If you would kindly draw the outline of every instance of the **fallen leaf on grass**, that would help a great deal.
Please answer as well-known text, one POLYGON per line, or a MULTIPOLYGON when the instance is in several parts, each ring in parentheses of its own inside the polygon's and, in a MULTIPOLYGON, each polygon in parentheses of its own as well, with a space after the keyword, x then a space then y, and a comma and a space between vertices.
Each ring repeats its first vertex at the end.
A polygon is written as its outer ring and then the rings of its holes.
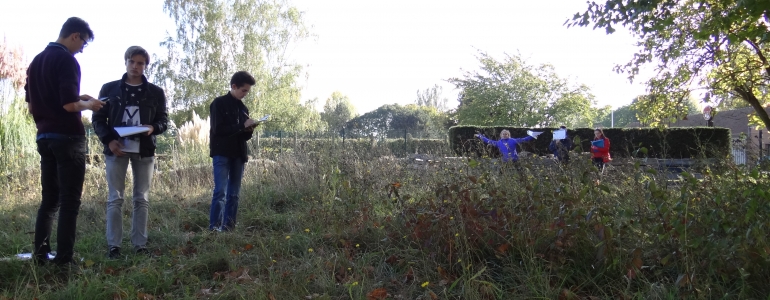
POLYGON ((390 255, 385 261, 386 263, 390 265, 394 265, 398 262, 399 258, 395 255, 390 255))
POLYGON ((563 289, 561 293, 559 294, 558 299, 561 300, 569 300, 578 299, 576 294, 568 289, 563 289))
POLYGON ((238 270, 232 271, 214 272, 213 278, 216 280, 222 279, 227 280, 234 280, 240 283, 247 282, 253 279, 248 275, 249 269, 241 267, 238 270))
POLYGON ((273 293, 268 293, 268 299, 271 300, 276 300, 276 298, 271 294, 273 293))
POLYGON ((370 278, 374 278, 375 274, 375 268, 372 266, 367 266, 363 268, 363 271, 366 276, 370 278))
POLYGON ((246 251, 253 249, 255 247, 251 244, 246 244, 244 248, 245 252, 246 251))
POLYGON ((432 300, 437 300, 438 298, 438 297, 434 292, 430 291, 429 290, 429 295, 431 299, 432 300))
POLYGON ((92 260, 86 260, 84 265, 88 268, 94 265, 96 263, 92 260))
POLYGON ((335 280, 339 283, 343 283, 347 281, 347 274, 344 268, 340 266, 335 272, 334 274, 335 280))
POLYGON ((104 274, 109 275, 117 275, 119 271, 111 267, 107 267, 104 271, 104 274))
POLYGON ((676 285, 680 287, 685 287, 690 281, 688 274, 684 273, 686 274, 680 274, 677 279, 676 281, 676 285))
POLYGON ((641 269, 643 264, 642 255, 642 250, 639 248, 637 248, 633 251, 632 256, 632 261, 626 275, 629 279, 633 279, 636 278, 637 272, 641 269))
POLYGON ((367 294, 367 300, 382 300, 387 298, 388 294, 386 289, 384 288, 378 288, 374 290, 373 290, 367 294))
POLYGON ((408 272, 406 274, 404 280, 404 284, 408 284, 414 281, 415 277, 414 278, 414 273, 413 268, 410 267, 408 272))
POLYGON ((199 290, 198 295, 201 296, 213 296, 214 294, 211 288, 207 288, 209 289, 203 289, 199 290))
POLYGON ((180 252, 184 255, 189 256, 194 254, 197 253, 197 249, 195 247, 191 246, 186 246, 188 247, 182 248, 180 252))
POLYGON ((113 300, 119 300, 126 299, 128 298, 128 294, 124 291, 121 291, 114 294, 113 295, 113 300))
POLYGON ((156 297, 150 294, 142 293, 141 292, 137 294, 139 300, 152 300, 156 299, 156 297))

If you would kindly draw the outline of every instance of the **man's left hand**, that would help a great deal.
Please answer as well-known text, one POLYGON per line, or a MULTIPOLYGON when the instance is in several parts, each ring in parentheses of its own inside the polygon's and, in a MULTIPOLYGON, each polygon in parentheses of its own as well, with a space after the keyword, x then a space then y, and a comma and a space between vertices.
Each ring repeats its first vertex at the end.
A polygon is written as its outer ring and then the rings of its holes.
POLYGON ((148 136, 152 134, 154 130, 154 126, 152 125, 141 125, 150 129, 149 130, 149 131, 144 134, 147 136, 148 136))

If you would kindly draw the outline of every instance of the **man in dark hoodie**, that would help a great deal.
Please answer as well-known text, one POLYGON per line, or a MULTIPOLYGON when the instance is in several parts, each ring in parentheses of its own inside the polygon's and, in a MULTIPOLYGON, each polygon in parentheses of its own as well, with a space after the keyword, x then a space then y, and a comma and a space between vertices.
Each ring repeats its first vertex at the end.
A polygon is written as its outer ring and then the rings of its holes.
POLYGON ((81 111, 86 110, 99 111, 103 103, 88 95, 79 95, 81 70, 74 55, 83 51, 89 41, 93 41, 94 35, 87 22, 77 17, 71 17, 63 25, 56 42, 49 43, 45 50, 36 56, 28 67, 25 89, 25 98, 37 128, 36 140, 41 160, 41 173, 42 199, 37 215, 35 226, 33 258, 36 263, 42 264, 48 261, 48 256, 51 251, 50 238, 54 217, 58 211, 57 244, 57 252, 53 262, 61 266, 74 264, 73 251, 76 234, 76 224, 80 206, 85 173, 86 140, 84 127, 81 120, 81 111))
POLYGON ((246 142, 252 137, 253 131, 259 123, 249 117, 249 111, 242 101, 256 81, 248 72, 238 71, 232 77, 230 83, 231 90, 228 94, 215 99, 210 106, 210 155, 213 160, 214 187, 210 212, 210 230, 221 231, 233 230, 235 226, 239 199, 239 194, 244 170, 244 166, 248 159, 248 155, 246 142))
POLYGON ((136 254, 149 254, 146 244, 148 239, 147 228, 149 205, 148 196, 154 170, 155 152, 156 145, 155 136, 167 131, 168 119, 165 94, 162 88, 148 82, 143 73, 149 62, 149 53, 140 46, 133 46, 128 48, 124 55, 124 61, 126 72, 121 79, 104 84, 100 92, 99 98, 107 100, 103 109, 93 115, 93 125, 96 133, 104 146, 105 161, 108 192, 106 215, 106 236, 108 247, 108 258, 113 259, 119 258, 123 234, 122 207, 124 196, 126 174, 129 162, 132 166, 133 178, 133 207, 130 238, 136 254), (147 131, 135 135, 121 136, 115 131, 119 127, 145 127, 147 131))

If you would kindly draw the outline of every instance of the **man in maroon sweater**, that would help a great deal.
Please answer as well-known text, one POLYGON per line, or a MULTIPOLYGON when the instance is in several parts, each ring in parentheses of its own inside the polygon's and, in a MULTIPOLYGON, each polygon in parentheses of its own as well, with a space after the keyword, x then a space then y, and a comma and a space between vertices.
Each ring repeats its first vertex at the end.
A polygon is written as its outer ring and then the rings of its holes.
POLYGON ((53 262, 57 265, 68 265, 73 263, 73 250, 76 232, 76 223, 80 205, 85 172, 86 139, 84 127, 81 120, 81 111, 86 110, 98 111, 102 106, 102 102, 88 95, 80 95, 80 67, 74 55, 83 51, 88 42, 93 40, 94 36, 88 24, 80 18, 72 17, 64 23, 56 42, 51 43, 33 59, 27 71, 26 94, 26 101, 37 127, 37 145, 41 160, 42 201, 38 211, 35 229, 33 258, 38 265, 46 262, 51 251, 50 238, 53 219, 58 210, 57 252, 53 262))

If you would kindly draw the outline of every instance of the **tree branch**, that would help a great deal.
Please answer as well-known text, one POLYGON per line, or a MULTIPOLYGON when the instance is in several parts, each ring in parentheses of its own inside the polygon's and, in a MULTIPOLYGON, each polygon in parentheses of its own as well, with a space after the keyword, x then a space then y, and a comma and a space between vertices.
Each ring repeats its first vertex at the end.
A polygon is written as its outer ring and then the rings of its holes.
POLYGON ((760 47, 754 42, 750 40, 747 40, 748 44, 752 46, 756 52, 765 67, 765 71, 770 78, 770 64, 768 64, 768 60, 767 59, 762 52, 760 47))
POLYGON ((737 86, 733 88, 737 94, 752 106, 759 117, 765 125, 766 129, 770 130, 770 117, 765 109, 761 104, 754 94, 751 90, 742 86, 737 86))

